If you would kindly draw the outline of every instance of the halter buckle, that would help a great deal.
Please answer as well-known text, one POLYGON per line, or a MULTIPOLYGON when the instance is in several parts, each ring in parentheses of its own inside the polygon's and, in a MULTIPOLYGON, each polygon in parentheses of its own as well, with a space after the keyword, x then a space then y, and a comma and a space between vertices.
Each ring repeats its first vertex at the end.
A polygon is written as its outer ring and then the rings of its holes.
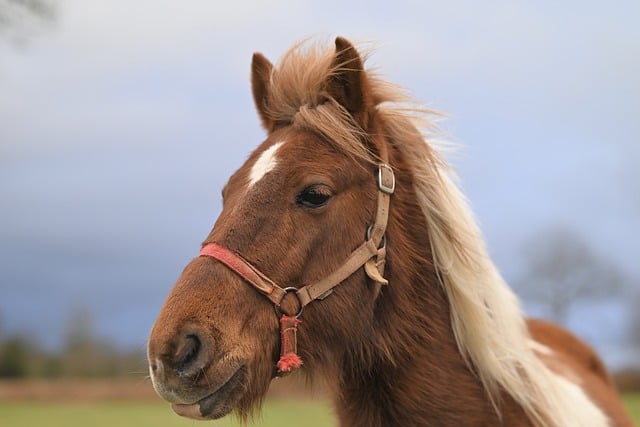
MULTIPOLYGON (((378 249, 382 249, 386 248, 387 244, 386 233, 382 235, 382 240, 379 244, 378 249)), ((373 229, 373 225, 369 225, 367 229, 366 236, 366 240, 370 240, 373 229)))
POLYGON ((378 179, 378 187, 380 191, 386 194, 390 195, 394 193, 395 189, 395 176, 393 170, 388 164, 382 163, 379 164, 378 179))

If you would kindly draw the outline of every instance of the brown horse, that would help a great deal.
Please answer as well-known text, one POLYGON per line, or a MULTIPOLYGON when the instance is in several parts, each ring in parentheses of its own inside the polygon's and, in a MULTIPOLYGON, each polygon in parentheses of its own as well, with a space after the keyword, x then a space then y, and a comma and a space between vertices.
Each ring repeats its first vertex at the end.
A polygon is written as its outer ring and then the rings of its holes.
POLYGON ((158 394, 171 403, 178 414, 199 419, 219 418, 235 410, 244 420, 262 401, 273 377, 298 368, 309 376, 325 378, 330 384, 341 426, 628 426, 632 424, 600 360, 589 347, 561 328, 542 322, 525 320, 517 300, 492 263, 471 212, 433 140, 429 111, 414 108, 408 96, 364 69, 362 57, 348 41, 338 37, 333 50, 305 43, 294 46, 275 67, 263 56, 255 53, 252 65, 252 91, 259 116, 268 136, 223 188, 223 210, 197 257, 187 266, 166 301, 152 331, 148 347, 151 378, 158 394))

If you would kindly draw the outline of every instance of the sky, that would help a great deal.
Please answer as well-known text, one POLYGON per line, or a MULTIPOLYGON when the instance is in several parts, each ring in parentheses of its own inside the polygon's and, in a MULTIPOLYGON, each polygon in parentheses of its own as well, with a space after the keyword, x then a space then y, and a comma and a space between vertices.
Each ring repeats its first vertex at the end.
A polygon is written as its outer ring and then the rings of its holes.
MULTIPOLYGON (((51 348, 59 346, 75 310, 91 310, 96 333, 125 347, 142 348, 162 303, 186 263, 196 255, 220 210, 220 191, 227 178, 265 137, 252 104, 249 82, 250 57, 255 50, 275 61, 294 42, 312 36, 330 45, 338 34, 376 49, 367 63, 389 80, 402 85, 427 106, 448 114, 442 125, 449 139, 461 147, 450 157, 485 234, 492 257, 507 279, 516 282, 526 269, 526 246, 546 230, 565 227, 580 235, 598 255, 613 263, 633 283, 640 284, 640 141, 640 4, 636 1, 599 2, 585 1, 399 1, 389 2, 237 1, 229 2, 158 0, 112 1, 59 0, 51 23, 26 19, 14 28, 18 36, 0 31, 0 330, 26 332, 51 348)), ((628 288, 599 303, 576 305, 567 323, 602 352, 607 363, 621 365, 638 355, 624 345, 624 330, 631 308, 628 288)))

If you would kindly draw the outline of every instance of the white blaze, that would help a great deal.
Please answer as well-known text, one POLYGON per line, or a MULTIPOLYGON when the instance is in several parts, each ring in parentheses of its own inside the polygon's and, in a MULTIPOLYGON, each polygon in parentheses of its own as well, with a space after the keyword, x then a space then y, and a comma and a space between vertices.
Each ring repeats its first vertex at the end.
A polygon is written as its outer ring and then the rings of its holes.
POLYGON ((265 175, 276 167, 277 161, 276 152, 283 143, 283 140, 274 144, 263 152, 252 167, 249 176, 249 188, 262 179, 265 175))

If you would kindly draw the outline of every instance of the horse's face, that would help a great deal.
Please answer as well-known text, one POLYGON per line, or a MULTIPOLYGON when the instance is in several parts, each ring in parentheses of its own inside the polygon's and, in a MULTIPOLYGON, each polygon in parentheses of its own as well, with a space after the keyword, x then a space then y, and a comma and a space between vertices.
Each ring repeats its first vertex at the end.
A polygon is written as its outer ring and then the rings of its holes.
MULTIPOLYGON (((367 227, 373 222, 377 201, 376 166, 364 161, 357 161, 325 136, 302 127, 276 121, 267 105, 272 102, 271 65, 262 55, 255 55, 252 67, 252 86, 258 112, 269 136, 230 179, 223 191, 223 210, 205 243, 214 242, 241 255, 281 287, 300 287, 323 278, 340 266, 354 249, 364 242, 367 227)), ((272 302, 219 261, 208 257, 198 257, 187 266, 168 297, 152 331, 148 347, 151 376, 155 389, 179 414, 197 418, 218 418, 236 409, 244 416, 261 401, 275 372, 280 346, 279 321, 272 302)), ((307 370, 332 368, 344 352, 359 351, 359 342, 370 338, 376 287, 369 286, 364 272, 359 269, 335 289, 330 296, 307 307, 298 330, 298 350, 307 370)), ((366 86, 360 57, 348 41, 337 39, 333 71, 328 71, 323 97, 327 95, 350 113, 358 127, 366 129, 371 101, 365 98, 366 86)), ((294 314, 299 306, 294 294, 287 294, 281 304, 282 312, 294 314)))
MULTIPOLYGON (((274 132, 230 179, 223 192, 223 210, 206 242, 215 242, 239 253, 279 285, 300 287, 323 278, 341 265, 354 248, 363 242, 375 210, 377 189, 373 170, 357 164, 349 157, 334 150, 330 144, 312 133, 283 129, 274 132)), ((215 418, 224 415, 234 408, 248 408, 263 396, 273 375, 280 345, 278 320, 271 302, 222 264, 208 257, 198 257, 188 265, 169 296, 153 329, 149 344, 149 359, 154 386, 159 394, 174 405, 175 411, 188 416, 215 418)), ((348 343, 353 341, 347 334, 365 334, 362 330, 370 326, 374 293, 359 270, 326 299, 307 306, 299 330, 299 350, 307 368, 339 358, 334 351, 348 351, 348 343)), ((293 294, 283 300, 283 312, 295 313, 297 303, 293 294)))

